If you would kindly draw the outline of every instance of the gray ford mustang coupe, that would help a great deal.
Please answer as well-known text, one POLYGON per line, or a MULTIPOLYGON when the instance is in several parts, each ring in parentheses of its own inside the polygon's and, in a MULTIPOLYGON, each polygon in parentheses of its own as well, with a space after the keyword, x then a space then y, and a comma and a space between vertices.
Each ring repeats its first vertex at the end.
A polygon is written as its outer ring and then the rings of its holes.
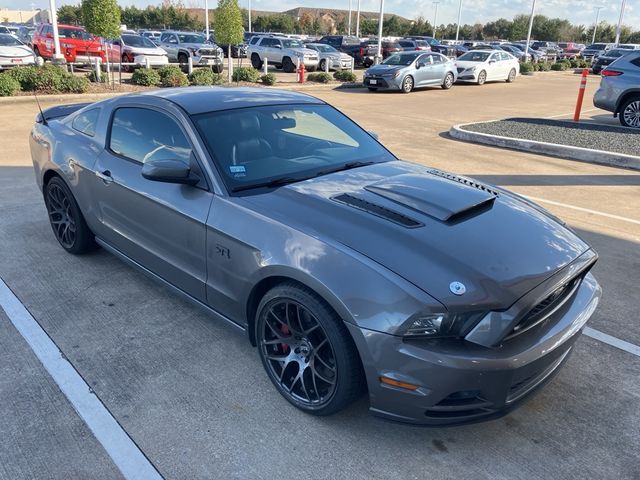
POLYGON ((558 219, 520 196, 473 180, 398 159, 372 136, 330 105, 307 95, 266 89, 201 87, 138 93, 93 103, 53 107, 38 115, 30 140, 33 163, 55 237, 66 251, 79 255, 99 245, 206 309, 213 316, 246 331, 276 389, 293 405, 312 414, 327 415, 342 409, 366 391, 372 413, 399 421, 432 425, 471 422, 503 415, 551 378, 565 361, 600 299, 600 287, 590 271, 598 255, 558 219))

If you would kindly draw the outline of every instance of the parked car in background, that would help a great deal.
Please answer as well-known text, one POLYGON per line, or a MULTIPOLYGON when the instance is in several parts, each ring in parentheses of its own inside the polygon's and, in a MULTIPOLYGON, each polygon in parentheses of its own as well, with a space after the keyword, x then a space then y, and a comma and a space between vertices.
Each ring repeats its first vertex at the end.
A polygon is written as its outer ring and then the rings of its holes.
POLYGON ((222 50, 216 44, 207 42, 204 35, 192 32, 174 31, 166 31, 162 33, 158 46, 165 50, 167 54, 169 62, 176 62, 181 64, 185 70, 186 66, 190 57, 194 66, 210 66, 215 73, 219 73, 223 72, 224 58, 222 50))
POLYGON ((580 56, 584 46, 571 42, 560 42, 557 46, 563 50, 559 57, 562 59, 571 59, 580 56))
POLYGON ((559 56, 562 54, 562 50, 556 42, 544 41, 534 41, 531 45, 532 50, 537 50, 543 52, 548 56, 559 56))
POLYGON ((456 63, 458 75, 458 81, 469 82, 473 82, 482 85, 487 81, 504 80, 510 83, 515 80, 520 70, 519 62, 515 57, 504 51, 494 51, 472 50, 457 59, 456 63))
POLYGON ((530 60, 530 55, 525 54, 524 50, 521 50, 514 46, 507 44, 498 45, 498 49, 505 51, 512 55, 516 58, 522 63, 526 62, 530 60))
POLYGON ((586 47, 582 52, 582 57, 588 60, 592 60, 593 58, 605 53, 608 50, 614 47, 614 44, 610 43, 595 43, 586 47))
MULTIPOLYGON (((107 59, 107 54, 101 38, 91 35, 83 28, 78 26, 59 24, 58 27, 61 54, 68 63, 89 63, 95 61, 96 58, 100 58, 104 63, 107 59)), ((53 58, 55 53, 53 34, 53 28, 51 24, 39 24, 33 35, 32 42, 33 49, 36 55, 48 60, 53 58)))
POLYGON ((406 39, 398 40, 398 44, 403 48, 403 51, 431 51, 431 48, 428 42, 424 40, 406 39))
POLYGON ((450 89, 457 79, 456 67, 454 61, 441 54, 434 52, 407 51, 393 54, 380 64, 370 68, 364 73, 363 83, 370 91, 385 90, 399 90, 408 94, 416 88, 435 86, 440 86, 444 89, 450 89))
POLYGON ((128 34, 123 34, 120 39, 113 41, 114 45, 118 46, 120 58, 123 63, 135 63, 135 66, 124 66, 124 70, 131 70, 136 67, 149 65, 151 67, 159 67, 169 63, 167 52, 163 49, 159 47, 148 38, 140 35, 128 34))
POLYGON ((452 45, 455 49, 456 53, 456 57, 458 57, 462 55, 468 51, 467 47, 461 44, 455 44, 457 45, 452 45))
POLYGON ((303 63, 306 69, 313 71, 317 69, 319 62, 319 55, 317 51, 305 47, 301 40, 281 36, 269 35, 254 37, 250 42, 247 53, 251 61, 252 67, 261 70, 265 61, 276 66, 276 68, 282 68, 284 72, 291 73, 295 71, 299 63, 303 63))
POLYGON ((452 46, 441 44, 439 40, 429 36, 411 36, 406 38, 424 41, 428 43, 432 51, 440 53, 450 58, 456 58, 456 49, 452 46))
POLYGON ((21 26, 18 31, 17 36, 20 41, 27 45, 32 46, 32 38, 36 28, 35 26, 21 26))
POLYGON ((640 44, 620 44, 615 47, 615 48, 619 49, 630 50, 636 50, 640 49, 640 44))
MULTIPOLYGON (((390 40, 383 40, 381 43, 381 49, 382 59, 386 59, 392 54, 400 52, 404 50, 402 46, 396 41, 390 40)), ((368 54, 372 55, 372 58, 375 62, 375 57, 377 56, 378 46, 378 39, 369 39, 363 42, 363 44, 367 49, 368 54)))
POLYGON ((4 33, 0 33, 0 70, 23 65, 34 65, 36 60, 35 54, 31 48, 12 35, 4 33))
POLYGON ((366 43, 361 42, 360 39, 354 36, 340 35, 325 35, 315 42, 313 43, 321 43, 329 45, 333 47, 337 50, 346 54, 354 58, 355 66, 359 66, 368 67, 374 63, 375 54, 366 43))
POLYGON ((338 51, 338 50, 330 45, 319 43, 306 43, 304 47, 317 51, 319 56, 318 70, 325 71, 328 66, 328 70, 338 70, 351 69, 354 64, 354 59, 346 53, 338 51))
POLYGON ((6 26, 4 25, 0 25, 0 34, 4 34, 11 35, 12 33, 10 29, 6 26))
POLYGON ((505 45, 514 47, 521 51, 524 54, 526 48, 529 61, 535 63, 546 60, 545 52, 532 49, 531 47, 527 48, 525 47, 525 43, 510 43, 505 45))
POLYGON ((161 31, 151 30, 146 30, 142 32, 141 31, 140 35, 151 40, 155 43, 159 43, 162 33, 161 31))
POLYGON ((612 112, 614 117, 618 117, 621 125, 640 129, 640 51, 634 51, 617 59, 603 70, 600 86, 594 96, 594 106, 612 112))
POLYGON ((594 74, 600 74, 602 70, 619 58, 624 56, 633 52, 633 50, 628 50, 617 48, 612 48, 599 56, 593 58, 593 61, 591 69, 594 74))

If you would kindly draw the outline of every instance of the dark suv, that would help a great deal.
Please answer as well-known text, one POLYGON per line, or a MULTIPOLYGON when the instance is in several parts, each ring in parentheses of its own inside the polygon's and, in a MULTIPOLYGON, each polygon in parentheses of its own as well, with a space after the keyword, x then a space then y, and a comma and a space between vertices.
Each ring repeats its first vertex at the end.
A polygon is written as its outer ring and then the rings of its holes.
POLYGON ((438 40, 432 37, 426 36, 410 36, 409 39, 425 41, 427 43, 428 43, 432 51, 440 53, 450 58, 454 58, 458 55, 455 47, 441 44, 438 40))
POLYGON ((347 54, 353 57, 355 62, 355 66, 360 66, 367 67, 373 64, 376 52, 372 49, 368 48, 368 45, 364 44, 355 36, 339 35, 326 35, 316 42, 330 45, 339 51, 347 54))

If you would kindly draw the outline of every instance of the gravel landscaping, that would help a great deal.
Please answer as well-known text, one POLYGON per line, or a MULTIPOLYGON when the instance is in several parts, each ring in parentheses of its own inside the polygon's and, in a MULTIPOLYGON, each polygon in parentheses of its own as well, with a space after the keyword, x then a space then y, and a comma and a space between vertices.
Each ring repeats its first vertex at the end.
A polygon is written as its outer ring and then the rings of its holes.
POLYGON ((575 123, 571 121, 527 118, 512 118, 499 121, 471 124, 460 126, 463 130, 516 139, 520 139, 572 146, 595 150, 619 153, 626 155, 640 156, 640 132, 622 127, 575 123))

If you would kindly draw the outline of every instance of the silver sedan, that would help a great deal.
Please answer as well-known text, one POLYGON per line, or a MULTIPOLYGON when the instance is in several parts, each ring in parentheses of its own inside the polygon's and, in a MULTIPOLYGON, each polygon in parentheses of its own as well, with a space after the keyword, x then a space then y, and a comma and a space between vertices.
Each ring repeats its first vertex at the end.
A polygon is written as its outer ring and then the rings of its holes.
POLYGON ((364 75, 364 85, 371 91, 376 91, 381 89, 400 90, 408 94, 415 88, 434 86, 440 86, 444 89, 450 89, 457 79, 457 72, 454 61, 438 53, 432 52, 425 53, 413 51, 396 53, 387 58, 383 63, 369 68, 364 75))
POLYGON ((319 55, 319 62, 318 69, 324 72, 327 68, 330 70, 342 70, 351 69, 353 64, 353 57, 345 53, 339 51, 335 48, 329 45, 316 43, 305 44, 305 47, 317 51, 319 55))

